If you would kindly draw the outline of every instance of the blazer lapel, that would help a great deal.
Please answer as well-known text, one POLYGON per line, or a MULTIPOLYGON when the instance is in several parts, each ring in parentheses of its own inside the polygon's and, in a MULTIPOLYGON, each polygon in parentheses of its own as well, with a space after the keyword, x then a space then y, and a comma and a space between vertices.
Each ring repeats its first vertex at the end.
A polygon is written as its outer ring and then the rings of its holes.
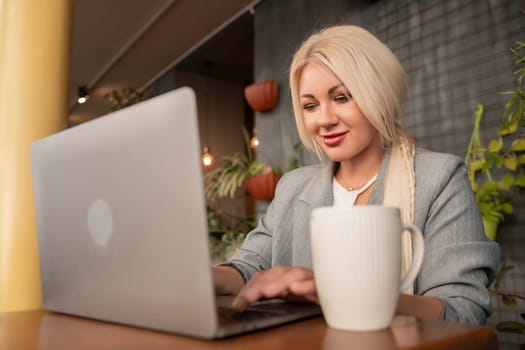
POLYGON ((295 266, 300 266, 308 268, 312 268, 310 232, 310 216, 312 209, 325 206, 331 206, 333 203, 332 180, 334 171, 334 162, 328 162, 321 170, 320 176, 316 177, 306 186, 296 202, 294 206, 293 215, 292 242, 292 264, 295 266))

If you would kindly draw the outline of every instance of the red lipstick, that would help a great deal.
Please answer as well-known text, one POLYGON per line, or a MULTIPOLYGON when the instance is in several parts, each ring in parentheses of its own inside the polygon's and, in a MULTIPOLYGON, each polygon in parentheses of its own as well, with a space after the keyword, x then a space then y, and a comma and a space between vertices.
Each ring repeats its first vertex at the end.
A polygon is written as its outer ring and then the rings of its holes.
POLYGON ((322 135, 325 145, 330 146, 336 146, 340 144, 344 139, 347 133, 348 132, 342 132, 340 133, 334 133, 326 135, 322 135))

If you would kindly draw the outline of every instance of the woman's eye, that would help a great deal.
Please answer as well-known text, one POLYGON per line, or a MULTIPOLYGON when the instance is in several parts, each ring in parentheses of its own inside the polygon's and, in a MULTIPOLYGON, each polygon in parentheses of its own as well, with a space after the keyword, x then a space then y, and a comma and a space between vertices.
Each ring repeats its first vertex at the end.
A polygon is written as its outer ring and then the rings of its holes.
POLYGON ((312 103, 308 104, 303 105, 303 109, 307 111, 311 111, 314 110, 314 109, 316 105, 312 103))
POLYGON ((338 102, 343 103, 348 101, 349 99, 350 98, 346 95, 342 94, 335 96, 335 101, 338 102))

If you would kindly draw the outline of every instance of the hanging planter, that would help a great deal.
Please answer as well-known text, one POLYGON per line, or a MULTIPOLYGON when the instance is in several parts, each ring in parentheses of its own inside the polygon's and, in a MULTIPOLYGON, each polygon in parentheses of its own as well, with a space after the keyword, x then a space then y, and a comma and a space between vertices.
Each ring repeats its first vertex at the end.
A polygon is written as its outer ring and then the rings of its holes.
POLYGON ((274 108, 275 104, 276 106, 278 91, 278 83, 273 80, 266 80, 261 82, 252 84, 245 87, 244 92, 245 97, 248 103, 253 110, 261 112, 268 111, 274 108))
POLYGON ((246 189, 255 199, 260 200, 269 200, 273 199, 275 193, 275 189, 281 175, 281 174, 273 172, 264 173, 248 177, 246 180, 246 189))

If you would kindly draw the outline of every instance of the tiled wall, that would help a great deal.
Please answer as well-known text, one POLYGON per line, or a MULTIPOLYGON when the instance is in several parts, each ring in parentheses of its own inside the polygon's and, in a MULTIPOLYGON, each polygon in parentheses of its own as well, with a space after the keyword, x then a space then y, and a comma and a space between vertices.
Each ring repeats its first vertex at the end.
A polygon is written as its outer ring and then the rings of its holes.
MULTIPOLYGON (((292 152, 292 146, 298 141, 288 89, 287 74, 292 54, 309 32, 328 25, 345 23, 361 25, 372 31, 393 50, 406 70, 409 86, 409 93, 401 121, 408 131, 416 137, 418 146, 464 156, 474 119, 474 111, 477 104, 484 103, 486 112, 481 128, 485 140, 495 132, 506 97, 497 93, 512 88, 512 57, 509 50, 516 40, 525 40, 525 1, 521 0, 435 0, 391 0, 369 1, 329 0, 265 0, 256 8, 255 29, 255 80, 276 79, 280 84, 281 91, 279 104, 272 112, 256 114, 256 125, 261 142, 259 158, 275 166, 283 166, 292 152), (264 143, 264 139, 271 139, 272 143, 264 143)), ((515 265, 515 269, 509 273, 502 287, 525 295, 525 200, 522 192, 516 203, 516 214, 501 226, 498 240, 502 247, 502 260, 515 265)), ((517 319, 517 313, 509 311, 494 297, 495 312, 489 323, 494 324, 500 320, 517 319)), ((516 344, 525 342, 525 337, 500 333, 501 349, 517 348, 516 344)), ((306 154, 302 157, 306 163, 318 162, 313 155, 306 154)), ((258 209, 265 211, 262 203, 258 209)))
POLYGON ((520 14, 520 8, 525 10, 525 1, 478 1, 460 1, 410 2, 391 1, 378 8, 378 14, 376 32, 393 50, 405 68, 409 81, 409 95, 403 117, 404 125, 417 136, 420 145, 429 148, 463 155, 473 122, 473 112, 476 105, 481 102, 487 108, 484 126, 489 128, 497 123, 505 97, 497 93, 512 88, 512 57, 509 50, 515 40, 525 40, 525 15, 520 14))
MULTIPOLYGON (((419 145, 432 149, 463 155, 472 128, 474 107, 481 102, 485 107, 483 127, 485 140, 492 136, 501 115, 503 105, 507 97, 498 93, 512 88, 512 66, 513 58, 509 50, 515 40, 525 40, 525 15, 520 14, 520 9, 525 9, 525 1, 437 1, 424 3, 408 2, 402 5, 391 2, 379 9, 377 33, 392 48, 406 69, 410 84, 409 95, 403 118, 404 126, 416 135, 419 145)), ((501 227, 499 238, 503 252, 502 261, 515 265, 515 269, 508 273, 501 287, 525 296, 525 226, 523 200, 517 200, 517 215, 501 227)), ((498 297, 493 297, 494 315, 489 322, 494 325, 501 320, 519 320, 518 314, 503 305, 498 297)), ((501 349, 514 348, 514 344, 525 343, 525 337, 507 333, 499 333, 501 349)), ((521 309, 525 313, 525 303, 520 303, 521 309)))

